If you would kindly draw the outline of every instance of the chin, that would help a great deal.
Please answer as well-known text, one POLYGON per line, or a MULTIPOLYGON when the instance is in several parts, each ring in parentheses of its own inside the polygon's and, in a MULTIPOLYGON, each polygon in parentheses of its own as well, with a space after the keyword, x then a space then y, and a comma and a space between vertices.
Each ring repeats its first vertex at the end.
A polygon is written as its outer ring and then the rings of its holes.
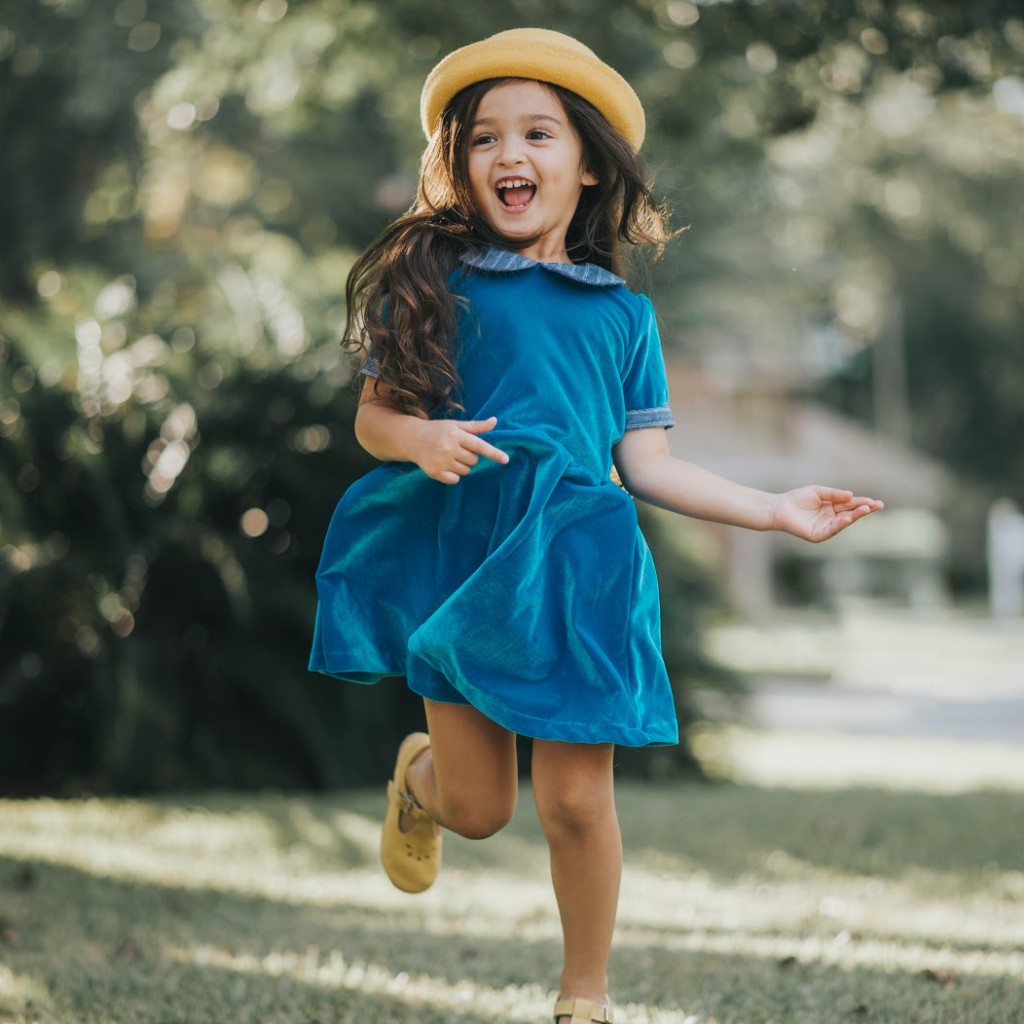
POLYGON ((535 232, 521 227, 516 224, 509 224, 500 222, 488 221, 488 226, 503 238, 511 242, 525 242, 534 237, 535 232))

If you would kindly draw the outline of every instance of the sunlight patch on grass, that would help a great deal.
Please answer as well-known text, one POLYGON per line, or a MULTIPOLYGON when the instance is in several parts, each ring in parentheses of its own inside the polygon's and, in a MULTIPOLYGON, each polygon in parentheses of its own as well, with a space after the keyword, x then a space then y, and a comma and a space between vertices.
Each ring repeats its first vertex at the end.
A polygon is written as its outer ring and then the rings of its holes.
POLYGON ((801 937, 790 934, 758 934, 739 929, 705 932, 696 930, 676 935, 640 929, 620 929, 616 936, 617 947, 642 949, 654 946, 667 950, 743 955, 777 962, 791 957, 805 964, 814 963, 842 967, 867 966, 890 970, 922 971, 947 969, 980 976, 1018 978, 1024 977, 1024 953, 944 948, 940 945, 888 941, 859 937, 844 928, 829 935, 801 937))
POLYGON ((163 807, 158 803, 125 800, 66 802, 44 800, 6 804, 0 820, 0 850, 9 855, 65 865, 94 875, 193 888, 209 888, 328 903, 349 898, 371 881, 371 888, 388 889, 376 869, 379 821, 341 809, 317 816, 298 797, 291 801, 270 796, 239 797, 230 811, 195 807, 163 807), (285 833, 275 827, 276 810, 287 807, 290 826, 285 833), (340 859, 349 870, 343 878, 336 875, 340 859))
POLYGON ((44 985, 37 979, 25 974, 17 974, 4 964, 0 962, 0 1021, 5 1020, 5 1011, 21 1010, 31 1007, 43 1009, 50 1007, 50 996, 44 985))
MULTIPOLYGON (((823 869, 778 850, 769 852, 762 868, 730 880, 714 878, 690 857, 628 849, 619 926, 633 930, 653 927, 700 932, 744 928, 766 935, 788 932, 814 933, 816 942, 843 931, 914 943, 926 939, 933 950, 945 942, 1024 945, 1024 917, 1017 911, 1024 899, 1024 873, 1003 872, 988 879, 992 895, 975 894, 968 909, 960 896, 964 881, 955 873, 917 869, 899 880, 847 875, 834 869, 823 869)), ((381 918, 376 930, 401 936, 411 925, 440 937, 456 928, 461 934, 497 939, 514 934, 521 939, 557 941, 560 931, 549 883, 542 865, 544 847, 534 843, 519 874, 470 863, 479 845, 448 836, 448 846, 462 846, 456 857, 463 865, 447 867, 441 885, 411 902, 392 887, 376 865, 352 867, 337 861, 333 872, 306 873, 291 856, 276 862, 267 847, 252 846, 244 855, 239 844, 229 844, 234 853, 228 860, 203 854, 208 838, 197 832, 195 849, 184 848, 179 815, 175 815, 175 851, 147 846, 154 836, 166 836, 164 829, 152 828, 147 836, 115 838, 107 821, 105 841, 76 834, 73 827, 33 835, 4 814, 0 851, 9 855, 67 866, 94 876, 191 890, 254 895, 295 905, 413 911, 415 916, 381 918)), ((490 846, 510 846, 512 861, 532 845, 510 835, 489 840, 490 846)), ((646 799, 642 791, 626 787, 629 802, 646 799)), ((649 794, 650 804, 665 803, 666 792, 649 794)), ((223 842, 227 827, 222 820, 214 831, 223 842)), ((242 815, 240 834, 252 836, 242 815)), ((86 816, 96 823, 95 807, 86 816)))
POLYGON ((1006 900, 997 884, 994 892, 974 893, 967 899, 933 895, 923 900, 921 892, 935 893, 949 887, 935 872, 914 872, 912 882, 866 878, 794 864, 794 877, 785 883, 767 874, 753 873, 730 883, 713 881, 705 872, 677 872, 675 876, 649 874, 628 863, 623 878, 619 928, 623 935, 656 927, 664 935, 743 932, 763 936, 801 936, 824 942, 842 934, 856 942, 877 940, 939 950, 949 946, 970 947, 979 951, 1014 951, 1024 948, 1024 915, 1020 913, 1021 899, 1006 900))
MULTIPOLYGON (((380 789, 318 796, 251 794, 148 800, 0 801, 0 897, 12 941, 1 950, 8 973, 0 975, 0 1020, 5 1024, 161 1024, 187 1020, 189 1024, 301 1024, 328 1019, 344 1024, 521 1024, 547 1019, 559 965, 560 927, 548 872, 546 844, 525 786, 518 813, 506 831, 481 844, 446 835, 445 868, 435 888, 414 899, 392 888, 377 865, 377 838, 384 801, 380 789)), ((863 784, 850 750, 850 768, 835 787, 773 784, 770 773, 744 783, 646 785, 622 779, 617 790, 626 854, 612 983, 619 1019, 635 1024, 807 1024, 864 1016, 884 1024, 1011 1024, 1024 968, 1024 857, 1018 835, 1024 796, 1018 789, 935 792, 863 784)), ((822 747, 800 748, 797 736, 788 756, 811 772, 822 747)), ((870 766, 878 750, 865 740, 859 761, 870 766)), ((952 760, 960 745, 941 745, 952 760)))
MULTIPOLYGON (((208 946, 167 950, 168 959, 242 973, 295 978, 320 987, 383 994, 413 1007, 428 1007, 457 1014, 473 1011, 484 1014, 489 1020, 530 1024, 546 1017, 550 1012, 556 993, 534 984, 505 986, 499 989, 463 980, 454 983, 426 974, 396 973, 379 964, 359 960, 349 961, 338 950, 323 955, 315 946, 300 952, 275 952, 262 957, 249 954, 234 954, 227 950, 208 946)), ((628 1018, 635 1024, 695 1024, 696 1018, 685 1013, 632 1004, 628 1018)))

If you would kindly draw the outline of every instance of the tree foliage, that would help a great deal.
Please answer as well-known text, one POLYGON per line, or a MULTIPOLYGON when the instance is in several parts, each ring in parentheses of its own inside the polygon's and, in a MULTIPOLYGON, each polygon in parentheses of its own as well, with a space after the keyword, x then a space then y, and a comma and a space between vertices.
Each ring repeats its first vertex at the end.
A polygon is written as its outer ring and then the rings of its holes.
MULTIPOLYGON (((576 34, 633 80, 649 111, 649 162, 685 233, 647 280, 676 351, 734 374, 776 374, 791 385, 820 379, 846 407, 873 417, 869 366, 895 302, 903 308, 915 438, 962 470, 1024 497, 1021 429, 1021 204, 1013 202, 1024 159, 1024 83, 1014 74, 1024 48, 1024 25, 1009 1, 966 5, 807 0, 692 4, 687 0, 519 0, 497 7, 358 0, 118 0, 31 0, 0 13, 0 238, 0 751, 3 778, 19 789, 182 787, 199 783, 331 785, 381 776, 395 738, 418 714, 401 686, 345 687, 304 672, 318 545, 335 499, 370 464, 351 441, 352 372, 337 348, 344 277, 354 255, 411 200, 421 139, 416 102, 423 77, 442 52, 499 29, 532 22, 576 34)), ((699 611, 712 598, 707 582, 684 561, 662 559, 667 647, 686 715, 688 689, 715 674, 699 655, 699 611)))

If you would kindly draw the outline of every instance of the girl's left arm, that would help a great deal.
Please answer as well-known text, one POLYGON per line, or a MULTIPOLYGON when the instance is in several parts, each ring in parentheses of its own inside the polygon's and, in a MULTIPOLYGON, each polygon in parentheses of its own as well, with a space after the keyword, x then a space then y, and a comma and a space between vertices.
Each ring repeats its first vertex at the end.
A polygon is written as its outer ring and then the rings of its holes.
POLYGON ((763 491, 736 483, 670 454, 664 428, 653 427, 627 431, 613 451, 616 468, 627 491, 637 498, 654 505, 697 518, 759 530, 781 530, 813 542, 826 540, 868 514, 884 507, 882 502, 871 498, 854 496, 852 491, 813 485, 778 494, 763 491))

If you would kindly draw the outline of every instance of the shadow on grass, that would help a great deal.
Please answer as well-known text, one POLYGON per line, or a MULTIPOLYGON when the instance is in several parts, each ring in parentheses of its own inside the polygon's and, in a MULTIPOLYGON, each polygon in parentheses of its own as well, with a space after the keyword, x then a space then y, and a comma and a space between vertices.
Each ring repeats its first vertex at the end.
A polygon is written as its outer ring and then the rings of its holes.
MULTIPOLYGON (((1024 792, 987 790, 955 794, 918 793, 861 787, 825 791, 686 782, 651 786, 622 780, 617 783, 617 801, 628 863, 652 852, 679 859, 690 870, 697 868, 728 882, 765 865, 766 859, 781 851, 795 861, 833 871, 896 879, 915 869, 966 874, 1024 871, 1024 845, 1020 841, 1020 822, 1024 815, 1024 792)), ((376 863, 377 834, 384 798, 376 792, 359 791, 322 797, 288 798, 258 804, 261 815, 275 828, 279 847, 311 842, 309 822, 317 822, 328 841, 320 843, 323 867, 376 863), (337 819, 340 813, 363 817, 370 844, 359 848, 337 819)), ((448 836, 448 863, 458 867, 497 870, 534 877, 547 858, 545 841, 534 811, 529 785, 523 785, 514 825, 496 838, 479 843, 448 836)))
MULTIPOLYGON (((619 816, 623 827, 627 862, 642 863, 645 855, 656 854, 678 861, 680 871, 702 869, 718 880, 731 881, 753 870, 763 870, 767 859, 780 852, 800 863, 838 872, 896 879, 916 869, 976 876, 980 873, 1024 871, 1024 845, 1020 841, 1019 821, 1024 817, 1024 791, 981 790, 955 794, 921 793, 862 787, 827 790, 703 783, 643 784, 627 780, 617 782, 619 816)), ((303 867, 336 872, 339 868, 376 865, 379 824, 384 810, 383 789, 353 791, 322 796, 205 794, 199 799, 175 797, 126 802, 137 836, 156 831, 176 815, 212 815, 229 822, 256 817, 275 851, 303 850, 303 867)), ((528 786, 524 784, 514 824, 497 838, 479 844, 448 836, 447 863, 474 870, 491 869, 535 878, 548 856, 528 786)))
MULTIPOLYGON (((32 993, 21 998, 0 980, 0 1020, 14 1024, 222 1024, 226 1021, 268 1024, 482 1024, 535 1019, 516 1004, 524 996, 538 1003, 537 1022, 545 1020, 546 998, 528 986, 549 987, 558 978, 559 942, 496 924, 491 934, 471 932, 451 917, 430 931, 426 913, 410 900, 410 912, 340 904, 325 908, 261 897, 101 878, 71 868, 0 858, 0 891, 4 898, 2 964, 32 993), (469 1000, 485 1000, 491 1009, 479 1010, 469 1000)), ((1020 981, 1010 976, 926 975, 918 968, 848 966, 741 952, 670 949, 668 930, 645 929, 615 954, 613 986, 620 1003, 633 1001, 726 1024, 816 1024, 847 1019, 906 1024, 1007 1024, 1020 1020, 1020 981)))
POLYGON ((767 859, 780 851, 791 859, 832 871, 895 878, 915 869, 966 874, 1024 871, 1024 845, 1020 840, 1020 823, 1024 814, 1024 792, 990 790, 956 794, 911 793, 869 788, 850 788, 828 791, 756 787, 730 784, 642 787, 627 783, 618 787, 618 804, 628 858, 654 852, 678 858, 721 879, 732 880, 752 870, 763 870, 767 859))

